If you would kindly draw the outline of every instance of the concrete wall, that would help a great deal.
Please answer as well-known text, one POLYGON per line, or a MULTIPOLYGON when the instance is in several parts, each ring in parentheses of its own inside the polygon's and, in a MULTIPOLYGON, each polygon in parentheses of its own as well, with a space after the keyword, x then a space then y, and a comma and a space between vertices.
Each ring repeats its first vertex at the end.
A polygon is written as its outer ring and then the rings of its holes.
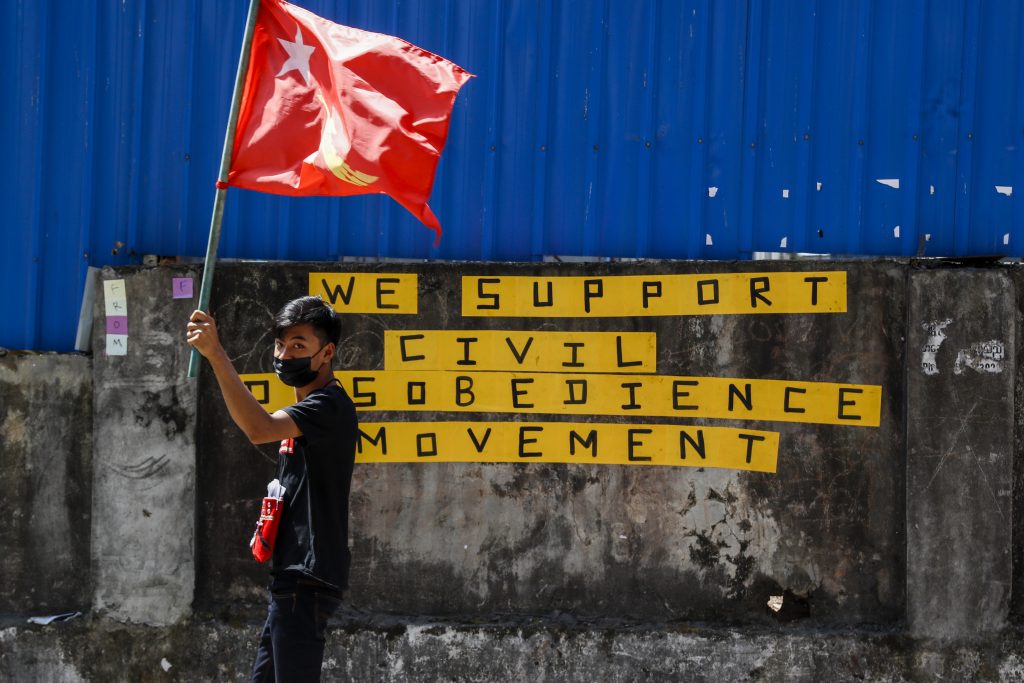
POLYGON ((185 377, 188 362, 183 347, 183 326, 194 307, 188 299, 172 298, 172 276, 194 274, 153 268, 118 273, 104 268, 102 281, 123 280, 127 305, 127 355, 111 355, 106 352, 105 293, 97 291, 93 334, 94 448, 92 527, 92 565, 95 588, 93 605, 97 613, 121 620, 156 625, 175 623, 190 615, 195 577, 194 525, 196 456, 194 443, 196 406, 196 384, 185 377))
MULTIPOLYGON (((341 369, 382 369, 385 329, 470 329, 655 331, 658 375, 745 377, 881 384, 886 391, 880 428, 756 423, 782 434, 777 474, 711 469, 545 464, 414 463, 358 466, 352 501, 352 605, 371 611, 443 615, 530 614, 561 612, 588 617, 766 622, 768 597, 788 592, 811 607, 810 616, 827 623, 891 623, 904 610, 904 437, 903 392, 904 268, 892 263, 859 264, 848 270, 849 310, 846 314, 574 319, 473 319, 461 317, 461 275, 531 274, 603 276, 694 272, 691 263, 650 266, 374 265, 372 272, 418 272, 421 297, 418 315, 346 314, 341 369)), ((199 596, 202 602, 261 600, 266 572, 240 551, 252 530, 254 497, 273 474, 275 448, 253 448, 231 425, 209 374, 200 379, 199 462, 199 596)), ((268 372, 272 350, 267 326, 271 315, 284 301, 308 291, 308 266, 272 265, 227 268, 219 272, 213 310, 240 373, 268 372)), ((700 264, 704 274, 750 270, 751 264, 700 264)), ((412 412, 397 418, 429 422, 453 417, 412 412)), ((508 415, 485 413, 471 416, 487 424, 509 419, 508 415)), ((645 421, 642 417, 610 418, 622 422, 645 421)), ((609 420, 585 415, 574 422, 609 420)), ((381 419, 368 411, 362 420, 381 419)))
POLYGON ((1004 271, 914 271, 910 277, 911 313, 908 334, 908 444, 907 469, 909 498, 907 531, 908 591, 908 624, 913 634, 954 639, 969 634, 981 639, 1006 627, 1013 573, 1012 550, 1013 536, 1014 390, 1017 374, 1007 366, 1017 353, 1016 287, 1004 271))
POLYGON ((0 613, 49 614, 84 609, 92 602, 89 566, 90 540, 90 481, 93 467, 91 362, 87 356, 5 352, 0 357, 0 539, 0 613))
MULTIPOLYGON (((346 313, 337 370, 381 371, 385 330, 502 330, 655 332, 658 375, 768 379, 881 386, 878 427, 768 420, 681 419, 652 416, 457 414, 435 411, 361 412, 362 421, 407 420, 429 425, 447 420, 645 423, 736 426, 779 433, 777 471, 545 462, 489 463, 427 462, 359 464, 351 504, 352 586, 330 642, 327 669, 335 678, 404 680, 530 678, 561 680, 707 679, 906 679, 939 676, 1007 681, 1024 679, 1014 615, 1020 615, 1022 543, 1014 540, 1024 498, 1018 458, 1021 429, 1018 271, 1013 267, 981 269, 874 261, 825 263, 465 264, 220 264, 212 307, 228 351, 241 373, 267 373, 272 353, 268 319, 283 302, 308 292, 310 271, 418 274, 419 309, 417 314, 346 313), (844 313, 815 313, 595 318, 464 318, 462 276, 720 275, 753 271, 846 272, 848 299, 844 313), (783 596, 779 612, 766 606, 772 596, 783 596)), ((105 270, 103 280, 124 279, 128 309, 128 355, 106 355, 103 289, 97 291, 92 370, 92 434, 61 435, 62 451, 76 438, 93 445, 92 461, 77 480, 85 496, 38 497, 34 505, 78 515, 87 543, 72 564, 92 608, 85 622, 0 630, 0 675, 20 677, 28 671, 55 680, 232 676, 247 667, 265 599, 266 571, 247 554, 260 492, 273 474, 277 448, 251 446, 229 420, 210 372, 190 384, 182 329, 194 302, 171 297, 172 277, 200 276, 195 268, 105 270), (112 648, 134 653, 116 674, 87 655, 112 648)), ((0 609, 24 615, 43 605, 25 598, 31 551, 20 536, 12 536, 11 571, 25 577, 0 609)), ((5 400, 0 481, 25 486, 24 469, 5 400)), ((0 379, 20 387, 35 377, 20 356, 0 379)), ((88 399, 61 398, 87 411, 88 399)))

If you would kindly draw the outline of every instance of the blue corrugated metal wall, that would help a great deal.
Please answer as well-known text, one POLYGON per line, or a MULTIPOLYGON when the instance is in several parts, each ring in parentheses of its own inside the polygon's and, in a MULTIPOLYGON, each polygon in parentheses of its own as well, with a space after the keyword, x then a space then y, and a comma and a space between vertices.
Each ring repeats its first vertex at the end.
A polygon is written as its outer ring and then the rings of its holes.
MULTIPOLYGON (((1016 0, 844 1, 544 0, 302 0, 298 3, 324 17, 361 28, 398 35, 453 60, 478 75, 460 93, 431 203, 446 229, 440 248, 432 248, 432 234, 386 197, 292 199, 234 190, 229 193, 220 252, 223 257, 321 260, 352 256, 448 259, 536 260, 546 255, 732 259, 763 251, 890 255, 925 255, 1024 254, 1024 4, 1016 0)), ((6 0, 0 54, 15 105, 0 107, 8 163, 0 164, 4 246, 0 253, 4 297, 0 346, 60 350, 72 348, 86 266, 140 262, 141 254, 203 255, 213 191, 247 2, 219 0, 6 0)))

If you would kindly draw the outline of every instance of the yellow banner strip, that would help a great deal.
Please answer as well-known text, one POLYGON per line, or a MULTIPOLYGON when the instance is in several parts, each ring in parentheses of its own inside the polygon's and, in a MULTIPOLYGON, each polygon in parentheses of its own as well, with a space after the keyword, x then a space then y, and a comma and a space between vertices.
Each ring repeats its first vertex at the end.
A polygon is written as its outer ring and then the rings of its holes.
POLYGON ((775 432, 718 427, 647 424, 537 422, 389 422, 361 424, 356 459, 360 463, 459 462, 513 463, 518 462, 617 465, 711 467, 775 473, 780 435, 775 432))
MULTIPOLYGON (((359 410, 598 415, 633 417, 714 418, 878 427, 880 422, 881 386, 801 381, 649 375, 484 372, 483 373, 398 371, 347 371, 335 373, 359 410)), ((267 410, 275 410, 294 401, 294 392, 270 374, 242 375, 243 381, 267 410)))
POLYGON ((784 272, 606 276, 462 276, 462 316, 491 317, 615 317, 795 313, 837 313, 847 311, 847 279, 845 271, 823 271, 819 272, 784 272))
POLYGON ((418 310, 418 275, 414 273, 351 273, 309 272, 308 277, 308 291, 311 296, 319 295, 339 313, 416 314, 418 310))
POLYGON ((384 334, 385 348, 385 366, 386 370, 577 372, 608 373, 654 373, 656 369, 656 334, 652 332, 577 332, 478 330, 386 330, 384 334))

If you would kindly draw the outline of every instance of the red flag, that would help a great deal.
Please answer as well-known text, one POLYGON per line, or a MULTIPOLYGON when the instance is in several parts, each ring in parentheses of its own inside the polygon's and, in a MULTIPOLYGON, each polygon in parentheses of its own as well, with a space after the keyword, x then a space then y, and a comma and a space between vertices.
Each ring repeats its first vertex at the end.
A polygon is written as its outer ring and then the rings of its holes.
POLYGON ((261 0, 241 102, 228 181, 230 186, 284 195, 327 195, 388 194, 440 236, 440 223, 427 204, 437 164, 447 137, 450 113, 459 89, 472 75, 453 63, 395 37, 338 25, 280 0, 261 0))

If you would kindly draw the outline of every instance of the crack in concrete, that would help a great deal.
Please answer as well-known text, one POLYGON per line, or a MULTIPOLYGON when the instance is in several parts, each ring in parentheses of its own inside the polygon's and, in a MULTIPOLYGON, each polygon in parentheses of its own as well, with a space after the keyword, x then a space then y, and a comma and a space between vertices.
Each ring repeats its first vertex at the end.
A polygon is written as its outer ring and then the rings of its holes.
MULTIPOLYGON (((927 492, 946 462, 956 451, 956 447, 964 433, 966 432, 969 420, 972 418, 978 406, 978 402, 976 400, 966 414, 961 413, 959 427, 957 431, 949 441, 950 445, 942 455, 940 461, 928 482, 922 492, 927 492)), ((965 448, 968 453, 972 452, 969 444, 965 448)))

